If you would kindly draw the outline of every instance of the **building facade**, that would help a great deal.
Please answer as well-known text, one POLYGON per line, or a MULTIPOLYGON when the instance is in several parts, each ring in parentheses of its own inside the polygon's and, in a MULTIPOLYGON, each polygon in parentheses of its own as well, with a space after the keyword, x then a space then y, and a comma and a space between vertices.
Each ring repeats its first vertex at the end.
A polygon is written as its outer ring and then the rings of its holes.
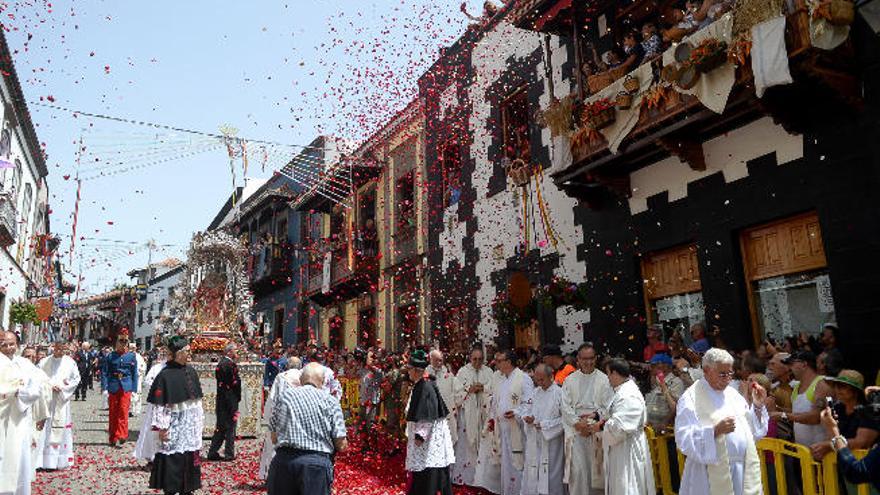
POLYGON ((136 277, 135 293, 137 297, 132 338, 138 349, 144 352, 151 350, 165 334, 163 322, 173 317, 171 300, 185 268, 184 264, 178 260, 172 258, 152 265, 144 269, 129 272, 129 277, 136 277))
POLYGON ((53 302, 53 269, 52 257, 58 241, 50 236, 47 177, 48 173, 43 152, 36 134, 5 37, 0 34, 0 68, 3 74, 0 84, 0 99, 2 103, 2 127, 0 131, 0 252, 0 326, 18 333, 26 342, 48 338, 46 320, 40 324, 11 322, 9 315, 13 304, 37 304, 38 308, 48 304, 46 315, 50 314, 53 302))

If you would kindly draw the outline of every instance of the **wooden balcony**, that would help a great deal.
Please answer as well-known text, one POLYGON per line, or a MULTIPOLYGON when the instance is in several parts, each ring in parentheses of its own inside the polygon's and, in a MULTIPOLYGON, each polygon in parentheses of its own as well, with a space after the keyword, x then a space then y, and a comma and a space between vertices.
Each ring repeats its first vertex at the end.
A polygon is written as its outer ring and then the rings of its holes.
MULTIPOLYGON (((591 133, 589 138, 576 141, 572 148, 572 165, 553 174, 554 181, 571 195, 590 202, 597 191, 608 190, 620 196, 629 196, 628 176, 631 171, 674 154, 695 170, 705 170, 705 160, 702 149, 703 142, 767 115, 791 133, 805 133, 811 125, 830 115, 857 111, 862 101, 854 56, 850 43, 846 42, 833 50, 821 50, 812 46, 809 30, 809 15, 802 0, 796 0, 800 8, 787 16, 786 39, 790 71, 795 83, 769 88, 762 98, 756 97, 750 61, 737 66, 734 85, 723 112, 719 114, 705 107, 696 97, 681 93, 672 86, 663 89, 653 85, 652 90, 663 91, 663 96, 648 106, 643 98, 636 124, 623 140, 614 154, 610 152, 606 139, 598 132, 591 133)), ((660 63, 655 60, 654 75, 659 81, 660 63)))
POLYGON ((323 290, 324 282, 324 272, 323 263, 314 263, 309 266, 306 294, 313 300, 321 305, 326 305, 338 300, 346 300, 366 292, 373 290, 378 280, 378 258, 355 255, 350 259, 347 244, 335 250, 331 259, 330 270, 329 290, 326 294, 323 290))
POLYGON ((265 246, 252 256, 251 287, 255 295, 259 296, 289 285, 292 281, 293 275, 294 254, 293 245, 283 243, 281 244, 272 244, 265 246))

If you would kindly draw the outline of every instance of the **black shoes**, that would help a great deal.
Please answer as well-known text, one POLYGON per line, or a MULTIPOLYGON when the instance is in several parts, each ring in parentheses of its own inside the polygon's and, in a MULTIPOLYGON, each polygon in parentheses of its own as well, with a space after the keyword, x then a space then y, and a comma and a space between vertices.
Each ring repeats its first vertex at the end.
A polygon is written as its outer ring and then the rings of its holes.
POLYGON ((206 460, 210 461, 214 461, 229 462, 234 460, 234 456, 222 456, 222 457, 217 453, 208 453, 206 460))

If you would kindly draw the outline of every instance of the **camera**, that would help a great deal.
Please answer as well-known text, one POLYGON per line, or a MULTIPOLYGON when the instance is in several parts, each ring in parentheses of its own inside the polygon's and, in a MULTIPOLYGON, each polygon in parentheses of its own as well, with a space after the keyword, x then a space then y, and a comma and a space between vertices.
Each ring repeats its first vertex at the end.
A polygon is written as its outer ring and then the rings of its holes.
POLYGON ((856 405, 855 412, 862 421, 871 421, 876 422, 880 421, 880 391, 874 391, 868 394, 866 404, 857 406, 856 405))

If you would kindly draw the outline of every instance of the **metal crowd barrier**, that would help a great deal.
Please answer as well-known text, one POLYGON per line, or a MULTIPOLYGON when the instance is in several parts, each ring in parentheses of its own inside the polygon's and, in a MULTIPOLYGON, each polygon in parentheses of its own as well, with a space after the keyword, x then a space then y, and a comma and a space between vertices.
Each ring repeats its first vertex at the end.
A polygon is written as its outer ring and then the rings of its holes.
MULTIPOLYGON (((835 453, 830 453, 823 458, 822 462, 818 462, 813 459, 810 449, 805 446, 778 439, 765 438, 756 443, 761 465, 762 481, 766 495, 788 495, 788 475, 799 473, 802 490, 802 495, 848 495, 840 489, 841 484, 837 467, 837 457, 835 453), (799 470, 786 469, 786 463, 791 464, 794 460, 799 466, 799 470), (770 469, 775 476, 775 491, 771 486, 770 469), (773 463, 768 463, 768 457, 773 459, 773 463)), ((670 443, 674 444, 674 437, 672 433, 658 434, 650 427, 646 427, 646 431, 658 493, 665 495, 677 495, 674 487, 669 448, 670 443)), ((871 495, 877 492, 872 491, 869 484, 859 484, 857 488, 857 495, 871 495)), ((683 472, 685 456, 676 449, 679 479, 683 472)), ((853 452, 858 459, 867 455, 867 450, 858 450, 853 452)))

